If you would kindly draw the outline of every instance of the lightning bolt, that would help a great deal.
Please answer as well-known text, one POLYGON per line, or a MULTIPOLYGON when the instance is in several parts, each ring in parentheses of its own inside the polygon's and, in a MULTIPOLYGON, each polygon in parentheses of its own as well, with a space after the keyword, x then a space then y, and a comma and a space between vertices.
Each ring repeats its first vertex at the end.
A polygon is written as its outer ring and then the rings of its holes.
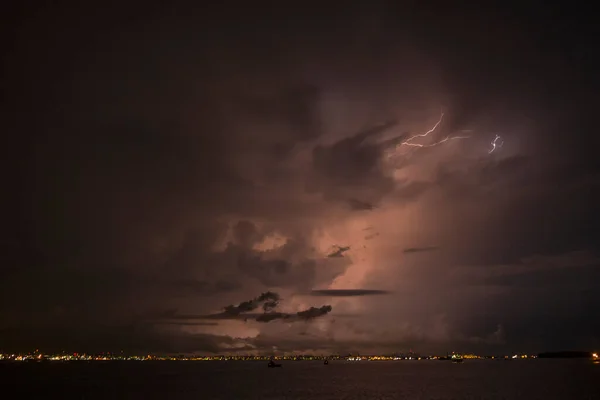
POLYGON ((494 139, 491 143, 492 147, 489 152, 489 154, 490 154, 496 150, 497 148, 501 148, 503 144, 503 141, 501 141, 498 145, 498 140, 502 139, 501 138, 497 133, 494 139))
POLYGON ((423 137, 427 137, 429 134, 434 132, 439 126, 442 122, 444 117, 444 113, 442 112, 439 119, 435 125, 425 133, 415 135, 404 141, 400 145, 422 148, 433 147, 446 142, 450 140, 461 139, 466 139, 470 136, 447 136, 443 139, 433 143, 429 144, 412 143, 413 140, 419 138, 423 137))

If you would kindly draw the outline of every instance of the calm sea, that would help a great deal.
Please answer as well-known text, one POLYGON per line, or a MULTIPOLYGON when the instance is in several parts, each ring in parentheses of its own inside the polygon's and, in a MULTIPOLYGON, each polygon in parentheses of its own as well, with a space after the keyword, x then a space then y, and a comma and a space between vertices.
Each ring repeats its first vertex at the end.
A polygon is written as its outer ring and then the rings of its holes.
POLYGON ((263 362, 124 362, 88 363, 84 362, 33 364, 20 363, 0 365, 1 392, 25 398, 122 399, 221 399, 232 400, 255 399, 350 399, 508 399, 600 399, 600 366, 585 360, 510 360, 509 361, 469 360, 461 364, 439 361, 357 362, 332 361, 328 366, 318 362, 285 362, 282 368, 271 369, 263 362))

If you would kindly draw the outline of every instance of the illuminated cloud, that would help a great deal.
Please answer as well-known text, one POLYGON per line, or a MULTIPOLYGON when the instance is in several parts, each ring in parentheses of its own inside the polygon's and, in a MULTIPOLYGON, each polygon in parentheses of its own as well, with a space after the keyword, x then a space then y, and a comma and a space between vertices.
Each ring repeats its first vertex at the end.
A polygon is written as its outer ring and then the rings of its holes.
POLYGON ((381 295, 390 294, 390 291, 381 290, 363 289, 323 289, 321 290, 314 290, 310 292, 310 296, 320 296, 343 297, 370 296, 375 295, 381 295))

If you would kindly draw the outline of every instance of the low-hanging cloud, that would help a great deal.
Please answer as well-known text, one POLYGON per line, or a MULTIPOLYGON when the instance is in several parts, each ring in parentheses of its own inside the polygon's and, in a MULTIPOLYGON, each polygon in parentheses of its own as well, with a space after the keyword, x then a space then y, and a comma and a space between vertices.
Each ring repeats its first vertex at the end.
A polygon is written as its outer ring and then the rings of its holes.
POLYGON ((344 257, 344 253, 350 250, 350 246, 336 246, 337 248, 338 249, 334 251, 327 255, 328 258, 337 258, 344 257))
POLYGON ((233 316, 238 316, 238 315, 256 310, 258 307, 262 306, 265 312, 269 311, 275 308, 279 304, 280 296, 276 293, 268 291, 251 300, 245 301, 237 305, 229 305, 224 308, 223 314, 233 316))
POLYGON ((187 326, 218 326, 218 322, 213 322, 191 321, 182 321, 175 320, 171 321, 157 321, 153 322, 154 324, 161 325, 166 325, 187 326))
POLYGON ((416 253, 428 252, 435 251, 439 249, 439 247, 435 246, 427 246, 423 247, 417 247, 407 248, 403 250, 403 253, 407 254, 416 253))
POLYGON ((301 311, 296 313, 297 316, 302 319, 307 320, 315 318, 326 315, 332 311, 332 306, 328 305, 324 305, 324 306, 318 308, 316 307, 310 307, 309 309, 301 311))
MULTIPOLYGON (((237 305, 229 305, 225 307, 223 312, 205 315, 176 314, 171 310, 164 314, 166 318, 160 322, 184 323, 181 321, 206 320, 238 320, 246 322, 252 320, 263 323, 278 320, 286 320, 287 322, 302 321, 308 321, 325 315, 331 312, 333 308, 329 305, 325 305, 320 307, 313 307, 293 313, 279 312, 274 309, 278 306, 281 298, 277 293, 268 291, 262 294, 253 299, 242 302, 237 305), (262 304, 263 313, 255 313, 251 312, 258 309, 262 304)), ((211 325, 214 323, 206 323, 206 325, 211 325)), ((189 324, 195 324, 194 321, 189 324)), ((203 323, 197 323, 199 326, 203 323)))
POLYGON ((332 306, 328 305, 326 305, 319 307, 311 307, 308 309, 294 313, 285 313, 275 312, 265 313, 255 318, 257 322, 269 322, 275 320, 281 319, 287 322, 300 321, 309 321, 319 317, 325 316, 332 311, 332 306))
POLYGON ((375 205, 367 202, 362 201, 355 199, 348 199, 348 204, 352 210, 357 211, 369 211, 375 209, 375 205))

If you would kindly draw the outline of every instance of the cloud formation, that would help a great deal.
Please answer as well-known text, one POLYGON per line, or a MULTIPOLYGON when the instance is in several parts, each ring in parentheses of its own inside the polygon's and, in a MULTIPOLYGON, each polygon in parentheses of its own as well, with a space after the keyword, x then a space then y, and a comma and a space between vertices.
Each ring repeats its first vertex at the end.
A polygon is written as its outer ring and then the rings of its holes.
POLYGON ((273 310, 279 303, 280 297, 277 293, 271 292, 265 292, 260 295, 254 299, 243 302, 237 305, 229 305, 224 308, 223 314, 230 316, 237 316, 244 313, 256 310, 258 307, 262 306, 262 309, 266 312, 273 310))
POLYGON ((495 13, 454 9, 432 22, 430 13, 387 8, 381 12, 349 7, 317 20, 308 9, 290 14, 285 5, 234 14, 217 5, 179 15, 147 7, 142 11, 122 5, 86 12, 84 25, 76 8, 67 15, 57 8, 43 14, 29 8, 0 26, 14 31, 1 36, 12 53, 4 65, 3 93, 11 101, 2 112, 7 151, 0 169, 5 190, 0 205, 4 216, 0 244, 0 344, 7 349, 58 348, 76 351, 243 352, 447 350, 453 348, 494 352, 599 347, 600 327, 592 315, 597 308, 600 182, 595 136, 593 77, 571 56, 562 60, 552 30, 516 19, 509 30, 495 13), (470 137, 423 148, 403 144, 411 135, 428 133, 440 118, 440 106, 445 114, 441 124, 417 142, 427 146, 456 135, 470 137), (328 305, 310 304, 311 295, 329 296, 328 305), (498 134, 503 146, 490 154, 490 144, 498 134), (140 17, 133 21, 120 19, 130 11, 140 17), (548 47, 534 46, 542 32, 548 47), (346 288, 378 288, 378 293, 346 288))
POLYGON ((327 255, 328 258, 336 258, 345 256, 343 254, 351 249, 350 248, 349 246, 344 247, 342 246, 336 246, 337 248, 338 249, 327 255))
POLYGON ((204 315, 178 314, 172 310, 162 315, 168 319, 156 321, 160 323, 166 323, 214 326, 217 323, 201 323, 194 320, 242 320, 245 322, 252 320, 259 322, 268 322, 281 319, 287 322, 304 321, 308 321, 326 315, 332 311, 332 306, 326 305, 319 307, 313 307, 293 313, 276 311, 275 308, 279 305, 280 297, 278 293, 270 292, 265 292, 253 299, 239 303, 238 305, 228 305, 219 313, 204 315), (263 313, 254 313, 252 312, 262 307, 263 313))
POLYGON ((271 312, 265 313, 257 317, 255 321, 262 322, 268 322, 279 319, 283 319, 287 322, 300 321, 308 321, 326 315, 332 311, 332 307, 329 305, 325 305, 318 308, 316 307, 311 307, 308 309, 294 313, 289 313, 271 312))
POLYGON ((313 296, 320 296, 343 297, 365 296, 378 295, 382 295, 391 293, 390 291, 369 289, 324 289, 320 290, 312 290, 310 294, 313 296))
POLYGON ((402 251, 406 254, 414 253, 427 252, 435 251, 439 248, 436 246, 428 246, 424 247, 417 247, 407 248, 402 251))

